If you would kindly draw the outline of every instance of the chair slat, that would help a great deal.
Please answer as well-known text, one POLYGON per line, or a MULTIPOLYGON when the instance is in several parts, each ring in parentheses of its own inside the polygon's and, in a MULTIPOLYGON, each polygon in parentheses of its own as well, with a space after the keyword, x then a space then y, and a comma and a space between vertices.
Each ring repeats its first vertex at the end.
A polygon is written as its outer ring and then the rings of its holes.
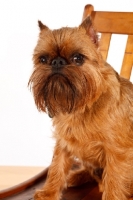
POLYGON ((100 51, 102 55, 104 60, 106 60, 108 55, 108 52, 110 44, 111 38, 111 34, 109 33, 104 33, 101 35, 100 42, 100 51))
POLYGON ((120 75, 124 77, 129 79, 130 77, 133 65, 133 35, 129 35, 128 38, 126 48, 124 57, 121 69, 120 75))
POLYGON ((133 12, 106 12, 96 11, 92 11, 91 15, 94 20, 94 24, 96 28, 99 32, 106 33, 123 34, 133 34, 133 12))

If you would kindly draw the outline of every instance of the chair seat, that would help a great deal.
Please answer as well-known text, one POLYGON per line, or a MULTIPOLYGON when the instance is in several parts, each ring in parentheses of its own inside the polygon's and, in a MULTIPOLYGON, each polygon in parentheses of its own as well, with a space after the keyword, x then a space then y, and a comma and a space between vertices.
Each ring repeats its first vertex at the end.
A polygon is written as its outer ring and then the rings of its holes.
MULTIPOLYGON (((45 180, 46 180, 47 174, 48 169, 46 169, 31 179, 23 183, 16 186, 0 192, 0 199, 7 200, 32 200, 34 199, 33 196, 36 190, 41 189, 44 184, 45 180)), ((98 189, 97 183, 94 180, 93 182, 89 182, 78 187, 74 187, 68 188, 67 189, 63 191, 63 194, 61 200, 89 200, 87 199, 96 200, 101 200, 101 194, 98 189)))

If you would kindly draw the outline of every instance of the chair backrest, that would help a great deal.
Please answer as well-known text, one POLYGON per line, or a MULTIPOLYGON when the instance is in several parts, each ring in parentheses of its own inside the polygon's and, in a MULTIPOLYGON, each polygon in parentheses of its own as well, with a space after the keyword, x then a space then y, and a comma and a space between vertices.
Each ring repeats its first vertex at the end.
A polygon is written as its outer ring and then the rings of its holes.
POLYGON ((104 59, 106 60, 107 58, 108 53, 111 39, 112 34, 124 34, 128 35, 128 37, 125 52, 122 64, 121 69, 120 75, 128 79, 130 78, 131 73, 133 65, 133 12, 110 12, 98 11, 94 11, 94 7, 93 6, 88 4, 88 5, 85 6, 83 14, 83 20, 90 14, 93 20, 94 26, 96 28, 97 32, 101 33, 100 46, 100 50, 104 59))

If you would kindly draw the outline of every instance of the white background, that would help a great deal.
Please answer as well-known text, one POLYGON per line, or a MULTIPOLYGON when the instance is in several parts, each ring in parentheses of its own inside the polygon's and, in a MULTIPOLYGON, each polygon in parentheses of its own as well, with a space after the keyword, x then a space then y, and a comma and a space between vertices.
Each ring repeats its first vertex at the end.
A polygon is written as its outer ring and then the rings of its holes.
MULTIPOLYGON (((111 1, 103 0, 92 0, 90 1, 84 0, 12 0, 0 0, 0 165, 44 166, 47 166, 51 161, 54 142, 52 138, 52 128, 50 119, 43 113, 39 113, 35 107, 32 95, 27 86, 28 80, 32 70, 32 55, 34 47, 36 43, 39 31, 37 24, 37 20, 41 20, 44 24, 48 25, 51 29, 58 28, 62 26, 78 26, 81 21, 84 6, 89 3, 93 4, 96 10, 119 11, 128 11, 133 12, 133 0, 109 0, 111 1)), ((112 37, 114 51, 111 50, 108 60, 119 73, 120 67, 120 63, 119 58, 121 58, 123 54, 121 51, 126 43, 122 43, 123 38, 119 36, 112 37)))

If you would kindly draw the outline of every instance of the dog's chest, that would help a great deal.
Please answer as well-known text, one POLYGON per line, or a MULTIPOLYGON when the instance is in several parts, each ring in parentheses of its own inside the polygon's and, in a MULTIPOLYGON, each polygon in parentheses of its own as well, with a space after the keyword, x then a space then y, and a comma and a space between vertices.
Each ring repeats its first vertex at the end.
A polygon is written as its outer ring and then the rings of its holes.
POLYGON ((76 141, 76 139, 74 142, 74 138, 72 141, 67 141, 63 139, 60 140, 60 141, 62 148, 64 148, 68 150, 72 155, 77 157, 81 160, 86 161, 92 163, 96 161, 97 163, 101 163, 104 159, 105 155, 103 146, 101 142, 92 140, 87 140, 83 142, 76 141))
POLYGON ((99 158, 102 160, 104 156, 104 152, 103 147, 101 140, 97 137, 96 137, 94 133, 92 134, 87 126, 83 125, 83 122, 79 120, 77 121, 78 120, 74 121, 74 120, 68 123, 65 121, 56 124, 55 128, 55 133, 54 135, 57 141, 59 142, 62 149, 67 149, 72 155, 77 157, 82 160, 86 160, 91 162, 93 160, 99 160, 98 162, 102 162, 99 159, 99 158))

